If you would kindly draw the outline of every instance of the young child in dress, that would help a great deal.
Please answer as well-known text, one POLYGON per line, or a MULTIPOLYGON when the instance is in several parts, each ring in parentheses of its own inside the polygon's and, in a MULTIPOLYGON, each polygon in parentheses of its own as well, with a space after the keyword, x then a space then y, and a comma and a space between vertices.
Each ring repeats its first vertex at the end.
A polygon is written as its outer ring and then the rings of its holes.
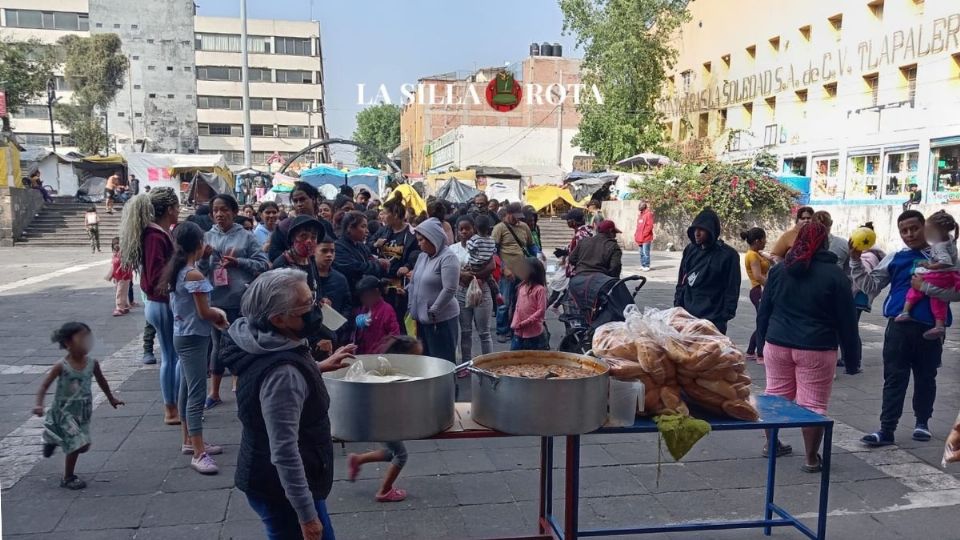
MULTIPOLYGON (((479 215, 474 219, 477 233, 467 241, 466 247, 469 255, 469 269, 475 273, 486 267, 497 252, 496 242, 491 238, 492 226, 491 218, 484 215, 479 215)), ((499 291, 499 285, 492 275, 486 281, 495 306, 503 305, 503 298, 499 291)))
MULTIPOLYGON (((943 209, 926 218, 926 238, 931 245, 927 254, 928 261, 919 263, 914 272, 922 277, 925 282, 935 287, 948 288, 956 288, 960 283, 960 267, 958 261, 957 239, 960 234, 960 227, 952 216, 943 209)), ((948 309, 948 302, 929 296, 930 308, 935 320, 935 327, 925 332, 922 337, 931 340, 939 340, 945 336, 945 325, 948 309)), ((927 295, 911 287, 908 292, 902 313, 896 317, 895 322, 904 322, 911 321, 910 310, 927 295)))
POLYGON ((511 345, 511 350, 550 350, 545 325, 545 320, 547 303, 546 284, 546 271, 541 261, 534 257, 527 257, 523 275, 518 275, 522 280, 517 292, 517 303, 512 322, 513 338, 511 345))
POLYGON ((121 262, 120 255, 120 241, 119 237, 114 237, 111 242, 112 256, 111 269, 110 273, 107 277, 107 281, 112 281, 115 285, 115 309, 112 316, 121 316, 129 313, 131 306, 129 293, 133 276, 133 272, 132 268, 124 267, 121 262))
POLYGON ((123 406, 124 402, 114 397, 97 361, 87 357, 94 344, 92 332, 86 324, 79 322, 68 322, 52 334, 52 341, 68 352, 65 358, 52 366, 39 389, 33 413, 38 416, 44 416, 44 398, 51 384, 57 380, 54 402, 46 412, 43 436, 43 457, 50 457, 58 445, 65 452, 65 467, 60 486, 72 490, 78 490, 86 487, 86 483, 78 478, 74 473, 79 454, 87 452, 91 445, 90 427, 93 405, 91 381, 94 377, 112 407, 123 406))
MULTIPOLYGON (((399 502, 405 499, 407 495, 405 490, 393 487, 395 482, 407 462, 408 453, 403 442, 383 442, 384 449, 358 454, 349 454, 348 459, 348 478, 350 482, 355 482, 363 464, 379 462, 391 462, 380 488, 374 498, 379 502, 399 502)), ((423 355, 423 345, 414 337, 405 335, 395 335, 386 337, 377 350, 377 354, 398 354, 423 355)))
POLYGON ((360 304, 356 316, 356 336, 357 354, 372 354, 378 352, 381 345, 385 338, 401 334, 400 327, 393 307, 384 300, 385 283, 372 276, 364 276, 359 281, 356 287, 356 292, 360 304))

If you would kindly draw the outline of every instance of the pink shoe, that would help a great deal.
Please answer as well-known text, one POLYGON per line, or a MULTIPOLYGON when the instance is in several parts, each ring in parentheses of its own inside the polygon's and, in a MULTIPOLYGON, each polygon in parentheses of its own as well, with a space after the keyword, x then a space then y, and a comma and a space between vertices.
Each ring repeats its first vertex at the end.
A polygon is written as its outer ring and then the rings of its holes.
POLYGON ((348 467, 348 480, 354 483, 360 471, 361 467, 358 461, 358 456, 355 454, 350 454, 347 459, 348 467))
POLYGON ((204 452, 198 456, 195 456, 191 461, 191 467, 201 474, 208 475, 218 474, 219 470, 215 462, 208 454, 204 452))
MULTIPOLYGON (((218 445, 214 445, 204 442, 204 453, 211 455, 217 455, 222 454, 223 448, 218 445)), ((194 455, 194 449, 192 444, 183 444, 181 448, 182 454, 187 455, 194 455)))
POLYGON ((115 317, 121 316, 125 314, 125 312, 124 311, 119 309, 115 309, 112 314, 115 317))
POLYGON ((389 492, 383 495, 376 495, 375 499, 378 502, 398 502, 402 501, 406 498, 407 494, 404 490, 397 488, 392 488, 389 492))

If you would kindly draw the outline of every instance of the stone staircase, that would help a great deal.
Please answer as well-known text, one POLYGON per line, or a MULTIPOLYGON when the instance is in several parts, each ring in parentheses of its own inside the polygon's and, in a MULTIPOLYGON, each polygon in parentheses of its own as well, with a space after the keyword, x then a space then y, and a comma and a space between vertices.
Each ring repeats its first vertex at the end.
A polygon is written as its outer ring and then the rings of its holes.
POLYGON ((545 253, 550 257, 555 249, 559 247, 566 247, 572 238, 573 234, 573 230, 568 227, 565 220, 557 217, 543 217, 538 222, 541 234, 541 241, 545 253))

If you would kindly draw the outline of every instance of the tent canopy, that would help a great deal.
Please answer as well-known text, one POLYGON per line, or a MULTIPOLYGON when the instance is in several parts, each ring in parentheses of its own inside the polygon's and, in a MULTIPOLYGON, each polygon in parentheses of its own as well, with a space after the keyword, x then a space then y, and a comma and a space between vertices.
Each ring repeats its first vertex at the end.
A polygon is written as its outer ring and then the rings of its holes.
POLYGON ((533 206, 535 210, 539 211, 557 200, 561 200, 573 207, 583 208, 584 205, 576 201, 569 190, 558 186, 548 185, 538 185, 529 187, 526 191, 525 196, 525 202, 529 205, 533 206))
POLYGON ((207 172, 197 171, 191 181, 189 192, 188 200, 200 203, 209 201, 216 195, 222 193, 230 193, 232 187, 227 180, 215 172, 207 172))
POLYGON ((667 165, 673 162, 671 159, 665 156, 651 152, 647 152, 638 154, 617 162, 616 165, 626 167, 647 166, 649 167, 654 166, 667 165))
POLYGON ((130 173, 135 175, 155 186, 166 186, 179 189, 179 180, 177 176, 182 173, 203 172, 213 172, 226 181, 232 191, 234 183, 234 178, 223 156, 218 154, 167 154, 132 152, 123 154, 130 173))
POLYGON ((458 204, 466 203, 472 201, 477 195, 481 193, 479 190, 459 181, 455 178, 451 177, 436 191, 436 198, 452 202, 458 204))
POLYGON ((391 192, 384 202, 398 198, 402 201, 405 206, 412 208, 415 213, 419 215, 421 213, 426 212, 426 203, 417 191, 410 184, 400 184, 391 192))
POLYGON ((475 171, 476 176, 512 179, 520 179, 522 175, 519 171, 511 167, 474 166, 471 166, 467 169, 475 171))

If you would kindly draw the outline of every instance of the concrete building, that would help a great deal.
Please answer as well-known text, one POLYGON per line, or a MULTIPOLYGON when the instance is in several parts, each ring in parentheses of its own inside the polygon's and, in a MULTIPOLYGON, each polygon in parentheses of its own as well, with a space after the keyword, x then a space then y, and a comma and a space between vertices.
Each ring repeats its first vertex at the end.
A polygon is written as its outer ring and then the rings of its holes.
MULTIPOLYGON (((127 81, 104 119, 114 148, 124 145, 155 152, 223 154, 230 165, 240 166, 243 162, 240 19, 195 16, 194 4, 189 0, 164 0, 132 8, 124 0, 0 0, 0 35, 23 40, 34 37, 51 44, 65 34, 87 35, 104 32, 118 33, 131 63, 127 81)), ((314 141, 327 137, 323 111, 323 67, 318 23, 312 22, 249 19, 248 28, 253 166, 265 167, 272 159, 288 157, 314 141)), ((11 120, 19 136, 26 144, 50 146, 49 118, 45 104, 31 105, 11 120)), ((70 146, 72 142, 62 125, 54 125, 57 146, 70 146)), ((55 78, 60 99, 69 100, 72 93, 62 75, 55 78)), ((329 161, 326 152, 318 152, 312 161, 329 161)))
POLYGON ((408 103, 403 106, 401 117, 401 142, 397 154, 404 172, 418 174, 447 171, 452 167, 464 169, 471 165, 516 167, 522 173, 545 174, 555 177, 572 169, 573 158, 582 152, 570 143, 581 120, 574 101, 588 92, 580 87, 580 59, 540 55, 527 57, 509 70, 524 92, 517 107, 505 113, 493 108, 486 100, 488 86, 502 69, 487 68, 462 76, 451 74, 420 79, 408 103))
POLYGON ((816 204, 897 204, 907 199, 910 184, 917 184, 928 202, 960 202, 960 5, 954 0, 846 0, 842 2, 794 2, 786 0, 703 0, 689 3, 691 18, 674 39, 679 55, 659 106, 667 120, 664 127, 675 141, 710 148, 723 159, 740 159, 765 149, 777 155, 781 170, 811 177, 811 200, 816 204))

